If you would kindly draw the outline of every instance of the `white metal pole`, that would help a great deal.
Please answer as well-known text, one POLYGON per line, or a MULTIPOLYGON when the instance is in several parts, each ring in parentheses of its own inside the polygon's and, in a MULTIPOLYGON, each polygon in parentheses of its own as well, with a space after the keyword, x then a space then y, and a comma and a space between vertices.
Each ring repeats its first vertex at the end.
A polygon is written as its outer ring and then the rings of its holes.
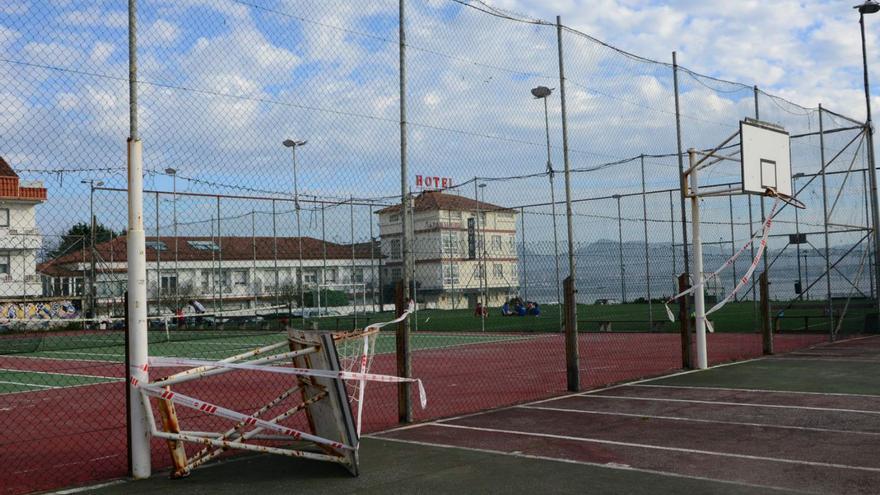
POLYGON ((150 432, 142 396, 138 388, 132 383, 148 383, 149 379, 146 365, 148 357, 146 267, 145 248, 145 235, 143 219, 143 175, 142 144, 138 136, 137 121, 136 0, 129 0, 128 8, 129 20, 129 80, 130 136, 127 143, 128 163, 128 225, 127 248, 128 272, 127 284, 129 296, 128 305, 129 318, 127 331, 128 335, 130 374, 132 381, 128 385, 130 409, 128 419, 131 433, 130 460, 133 479, 147 478, 151 475, 150 432))
MULTIPOLYGON (((703 261, 700 231, 700 224, 699 193, 697 171, 694 166, 696 161, 696 153, 695 149, 689 149, 688 153, 691 172, 689 175, 691 194, 692 225, 693 261, 692 282, 700 285, 703 272, 703 261)), ((699 285, 694 293, 695 303, 695 321, 697 364, 698 369, 704 369, 708 368, 707 356, 704 287, 699 285)))

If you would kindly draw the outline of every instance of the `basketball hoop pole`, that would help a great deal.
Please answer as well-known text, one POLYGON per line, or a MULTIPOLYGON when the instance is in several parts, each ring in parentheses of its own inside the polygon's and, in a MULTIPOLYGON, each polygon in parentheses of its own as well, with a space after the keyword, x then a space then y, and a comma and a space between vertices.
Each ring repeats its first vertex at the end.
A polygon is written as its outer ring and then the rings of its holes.
MULTIPOLYGON (((697 365, 698 370, 708 368, 707 355, 704 287, 700 282, 703 272, 703 261, 700 231, 700 216, 698 175, 695 149, 691 148, 688 150, 689 164, 689 173, 687 173, 690 185, 692 225, 693 259, 693 269, 692 273, 695 278, 692 282, 696 289, 694 293, 695 305, 695 322, 697 365)), ((688 191, 683 191, 686 195, 688 191)))

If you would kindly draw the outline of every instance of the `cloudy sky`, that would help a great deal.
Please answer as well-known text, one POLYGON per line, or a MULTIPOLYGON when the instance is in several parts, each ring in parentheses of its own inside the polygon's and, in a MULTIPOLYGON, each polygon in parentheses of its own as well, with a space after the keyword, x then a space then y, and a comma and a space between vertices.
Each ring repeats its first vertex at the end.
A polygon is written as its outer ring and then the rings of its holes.
MULTIPOLYGON (((309 140, 299 152, 299 190, 324 199, 389 196, 399 192, 399 130, 397 2, 393 0, 140 0, 139 5, 140 128, 145 148, 148 189, 170 190, 172 181, 161 173, 167 166, 179 170, 179 191, 288 195, 293 182, 290 152, 279 144, 288 137, 309 140)), ((492 0, 491 6, 530 19, 553 21, 557 13, 574 31, 563 32, 571 166, 575 169, 574 194, 580 198, 641 191, 641 155, 661 155, 676 152, 671 52, 678 51, 680 65, 709 76, 741 82, 737 85, 681 73, 680 90, 684 147, 709 147, 736 130, 739 119, 754 115, 753 86, 808 107, 804 108, 760 94, 761 117, 797 132, 816 131, 818 102, 853 117, 863 118, 858 17, 848 1, 738 1, 734 2, 615 0, 492 0), (655 63, 615 51, 598 40, 651 60, 655 63)), ((439 175, 461 184, 477 176, 490 179, 486 199, 511 207, 549 201, 547 176, 511 180, 546 171, 543 107, 528 92, 537 84, 555 88, 548 103, 552 167, 563 166, 556 35, 555 27, 502 18, 481 4, 444 0, 410 0, 407 5, 409 161, 411 174, 439 175)), ((123 0, 5 0, 0 7, 0 153, 28 178, 46 181, 54 201, 40 212, 62 226, 80 213, 88 188, 78 181, 97 178, 115 186, 124 185, 124 143, 128 134, 126 4, 123 0)), ((645 157, 646 189, 675 188, 677 164, 675 157, 645 157)), ((124 196, 106 193, 107 199, 98 202, 102 218, 124 225, 124 196)), ((793 146, 796 171, 818 170, 815 142, 793 146)), ((207 221, 214 206, 198 199, 177 202, 181 217, 207 221)), ((254 201, 224 202, 224 216, 251 211, 254 201)), ((869 19, 869 46, 876 47, 880 15, 869 19)), ((851 125, 843 120, 826 119, 826 127, 851 125)), ((714 179, 722 180, 736 170, 720 169, 714 179)), ((635 215, 642 207, 633 203, 623 209, 635 215)), ((880 68, 879 46, 870 61, 880 68)), ((162 219, 171 203, 160 202, 162 219)), ((459 192, 473 195, 472 184, 459 192)))

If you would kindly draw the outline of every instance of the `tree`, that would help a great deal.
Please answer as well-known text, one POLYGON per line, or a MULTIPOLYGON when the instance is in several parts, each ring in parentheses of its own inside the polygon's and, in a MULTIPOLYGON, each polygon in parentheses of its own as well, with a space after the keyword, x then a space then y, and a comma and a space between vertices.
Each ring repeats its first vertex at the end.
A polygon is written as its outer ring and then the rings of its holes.
MULTIPOLYGON (((91 247, 91 225, 83 222, 73 225, 66 233, 61 236, 61 240, 58 246, 49 253, 50 259, 91 247)), ((124 232, 116 233, 109 228, 99 223, 95 229, 95 240, 96 244, 108 241, 117 236, 124 235, 124 232)))

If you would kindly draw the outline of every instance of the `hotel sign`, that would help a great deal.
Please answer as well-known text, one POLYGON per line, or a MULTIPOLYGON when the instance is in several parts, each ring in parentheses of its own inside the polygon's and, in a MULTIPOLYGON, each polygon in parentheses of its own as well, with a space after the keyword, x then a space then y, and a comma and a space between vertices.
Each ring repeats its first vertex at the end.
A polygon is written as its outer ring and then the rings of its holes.
POLYGON ((448 177, 429 176, 417 175, 415 177, 415 187, 421 189, 444 189, 452 187, 453 183, 452 179, 448 177))

